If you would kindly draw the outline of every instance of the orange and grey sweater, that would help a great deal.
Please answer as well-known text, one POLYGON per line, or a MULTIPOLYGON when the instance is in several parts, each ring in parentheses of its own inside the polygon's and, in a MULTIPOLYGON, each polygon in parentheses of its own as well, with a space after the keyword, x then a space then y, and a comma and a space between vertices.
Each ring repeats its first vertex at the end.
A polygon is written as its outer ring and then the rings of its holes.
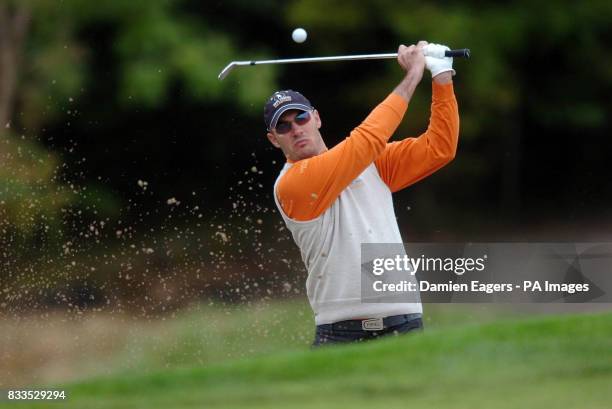
POLYGON ((428 129, 419 137, 388 143, 403 118, 408 106, 405 100, 393 92, 343 141, 331 149, 313 157, 284 165, 274 187, 274 198, 284 220, 301 252, 308 274, 306 285, 309 299, 314 312, 316 325, 358 318, 375 318, 423 311, 420 303, 373 303, 361 299, 361 243, 403 243, 395 216, 391 194, 408 186, 431 174, 449 162, 455 155, 458 140, 459 124, 458 110, 452 83, 443 85, 433 82, 431 116, 428 129))

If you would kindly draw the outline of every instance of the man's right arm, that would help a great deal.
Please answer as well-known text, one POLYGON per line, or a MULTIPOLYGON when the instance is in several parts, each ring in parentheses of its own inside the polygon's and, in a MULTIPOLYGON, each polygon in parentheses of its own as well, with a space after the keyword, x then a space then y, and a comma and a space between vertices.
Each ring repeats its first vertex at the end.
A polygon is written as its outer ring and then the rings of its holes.
POLYGON ((416 87, 422 78, 424 67, 424 56, 418 46, 406 47, 402 45, 398 51, 398 62, 406 71, 405 77, 389 96, 371 112, 364 122, 352 131, 349 137, 325 153, 296 162, 285 174, 278 183, 276 193, 282 208, 286 215, 295 220, 304 221, 315 219, 330 207, 344 189, 371 164, 384 150, 388 141, 399 125, 401 121, 416 87))
POLYGON ((401 121, 407 106, 403 98, 393 92, 382 103, 378 105, 362 123, 351 132, 350 136, 329 150, 319 155, 296 162, 283 176, 277 185, 276 194, 283 211, 292 219, 299 221, 305 221, 314 219, 321 215, 335 201, 342 191, 380 155, 386 147, 386 143, 401 121))
POLYGON ((406 101, 407 105, 411 99, 418 84, 422 78, 422 70, 420 73, 417 71, 409 71, 404 78, 398 85, 394 90, 393 93, 398 95, 406 101))

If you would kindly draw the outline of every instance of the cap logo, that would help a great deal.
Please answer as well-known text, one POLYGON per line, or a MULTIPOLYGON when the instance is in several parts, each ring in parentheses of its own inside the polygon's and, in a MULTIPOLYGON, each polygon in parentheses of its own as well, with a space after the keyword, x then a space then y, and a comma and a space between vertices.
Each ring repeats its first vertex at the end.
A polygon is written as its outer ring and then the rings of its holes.
POLYGON ((274 108, 276 108, 281 104, 285 102, 289 102, 293 100, 292 99, 291 96, 278 93, 280 94, 274 94, 273 99, 275 100, 272 105, 273 105, 274 108))

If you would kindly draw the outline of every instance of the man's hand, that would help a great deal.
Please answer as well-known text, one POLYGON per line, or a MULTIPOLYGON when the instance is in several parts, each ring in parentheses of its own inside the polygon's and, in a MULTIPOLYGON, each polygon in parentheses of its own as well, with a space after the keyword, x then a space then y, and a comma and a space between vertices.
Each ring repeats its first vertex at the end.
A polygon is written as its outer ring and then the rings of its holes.
POLYGON ((395 88, 394 92, 402 97, 408 102, 410 101, 416 87, 422 78, 425 66, 425 57, 422 49, 428 43, 424 41, 420 41, 417 45, 412 45, 408 47, 404 45, 400 45, 398 51, 398 62, 402 68, 406 71, 406 75, 399 85, 395 88))
POLYGON ((399 46, 397 59, 401 67, 408 73, 416 74, 423 73, 426 61, 423 52, 423 48, 427 45, 427 41, 420 41, 415 45, 411 45, 407 47, 403 44, 399 46))
POLYGON ((451 49, 446 46, 432 43, 425 46, 427 52, 437 56, 436 57, 430 56, 425 57, 426 65, 427 69, 431 72, 433 79, 440 74, 447 72, 449 72, 453 75, 457 74, 452 67, 453 61, 453 57, 444 57, 444 51, 451 49))

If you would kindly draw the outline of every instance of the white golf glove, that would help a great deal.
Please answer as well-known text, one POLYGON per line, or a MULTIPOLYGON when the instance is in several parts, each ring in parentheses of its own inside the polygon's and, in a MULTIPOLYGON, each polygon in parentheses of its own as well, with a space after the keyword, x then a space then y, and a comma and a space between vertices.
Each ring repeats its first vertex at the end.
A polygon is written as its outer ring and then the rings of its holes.
POLYGON ((452 68, 453 58, 444 56, 445 51, 450 49, 449 47, 438 44, 431 43, 426 45, 423 49, 426 59, 426 68, 432 73, 432 78, 441 73, 450 71, 454 75, 456 74, 455 70, 452 68))

